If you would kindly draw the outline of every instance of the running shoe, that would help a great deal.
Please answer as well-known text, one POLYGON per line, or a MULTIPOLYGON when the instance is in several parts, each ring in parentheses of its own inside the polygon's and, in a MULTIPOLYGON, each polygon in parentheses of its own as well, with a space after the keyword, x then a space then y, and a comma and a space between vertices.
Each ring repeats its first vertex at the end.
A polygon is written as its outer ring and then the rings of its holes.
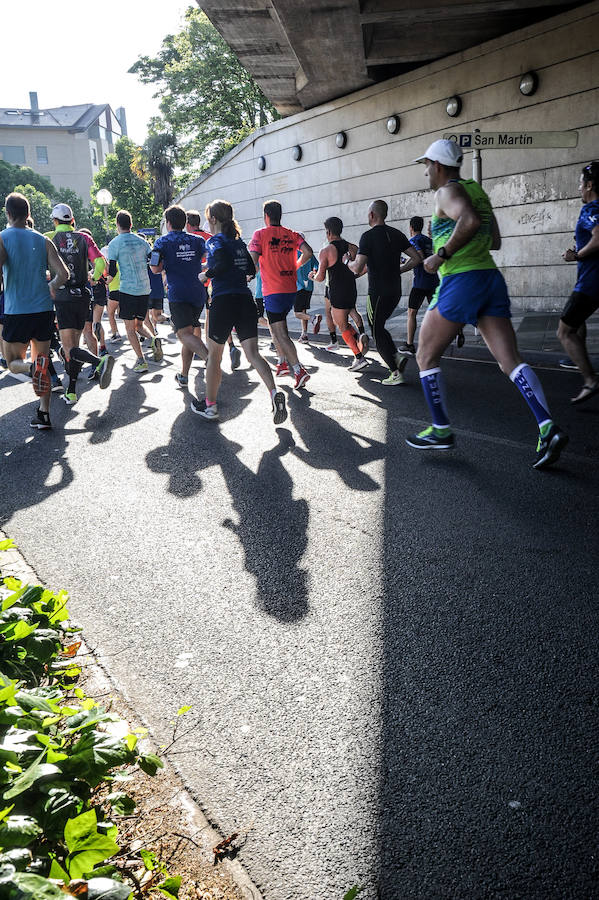
POLYGON ((272 343, 272 340, 269 346, 269 351, 272 352, 276 352, 276 347, 273 341, 272 343))
POLYGON ((465 342, 465 338, 464 334, 462 330, 460 330, 457 335, 456 339, 456 343, 458 348, 462 348, 464 346, 465 342))
POLYGON ((218 410, 216 405, 207 406, 205 399, 200 400, 193 398, 190 404, 191 411, 207 420, 217 420, 219 417, 218 410))
POLYGON ((316 336, 319 333, 321 325, 322 318, 322 314, 315 314, 310 320, 313 328, 313 332, 316 336))
POLYGON ((90 381, 95 380, 98 376, 97 367, 93 366, 92 365, 87 375, 87 380, 90 381))
POLYGON ((309 344, 309 338, 307 332, 303 332, 298 339, 298 342, 304 344, 309 344))
POLYGON ((575 364, 568 356, 559 360, 559 367, 570 370, 578 371, 578 367, 575 364))
POLYGON ((301 367, 299 372, 295 376, 295 380, 294 389, 298 390, 306 384, 310 377, 309 373, 302 367, 301 367))
POLYGON ((369 338, 366 333, 362 333, 358 339, 358 345, 363 355, 367 354, 369 347, 369 338))
POLYGON ((78 399, 76 393, 72 392, 65 392, 62 396, 62 398, 67 405, 72 406, 76 404, 78 399))
POLYGON ((151 343, 151 349, 153 353, 153 358, 156 363, 162 361, 164 355, 163 353, 161 339, 157 337, 153 337, 151 343))
POLYGON ((416 349, 414 343, 410 344, 406 342, 403 342, 398 349, 398 353, 402 356, 414 357, 416 353, 416 349))
POLYGON ((106 389, 110 384, 112 375, 112 371, 115 363, 115 358, 111 355, 104 355, 101 359, 99 364, 95 370, 99 377, 99 385, 100 389, 106 389))
POLYGON ((136 364, 134 365, 133 370, 134 372, 141 373, 148 372, 149 368, 147 363, 144 358, 144 360, 138 360, 136 364))
POLYGON ((282 363, 278 363, 276 369, 275 375, 279 377, 286 375, 292 375, 293 373, 288 364, 286 360, 282 363))
POLYGON ((176 373, 175 378, 177 384, 181 387, 187 387, 189 381, 188 376, 184 376, 184 375, 180 373, 176 373))
POLYGON ((272 399, 272 404, 273 420, 275 425, 278 425, 285 421, 288 415, 286 406, 285 395, 279 391, 274 396, 272 399))
POLYGON ((421 432, 410 436, 405 439, 407 444, 414 448, 422 450, 451 450, 454 446, 454 435, 449 431, 446 435, 442 436, 435 432, 434 427, 430 426, 421 432))
POLYGON ((122 336, 118 333, 114 333, 109 336, 108 340, 113 343, 117 343, 122 342, 122 336))
POLYGON ((51 378, 51 392, 58 392, 63 390, 63 386, 61 381, 58 375, 52 375, 51 378))
POLYGON ((405 383, 404 376, 398 371, 390 372, 389 376, 381 381, 381 384, 387 386, 401 385, 405 383))
POLYGON ((35 416, 30 421, 30 427, 41 430, 47 430, 52 428, 48 412, 44 412, 38 406, 35 416))
POLYGON ((148 338, 147 336, 143 335, 138 332, 137 335, 140 346, 147 342, 148 338))
POLYGON ((42 355, 38 355, 33 368, 32 377, 33 390, 37 396, 43 396, 50 392, 51 386, 50 378, 48 370, 49 362, 49 358, 42 355))
POLYGON ((368 361, 362 357, 356 357, 352 362, 349 367, 349 371, 359 371, 364 369, 368 367, 368 361))
POLYGON ((325 348, 328 351, 333 352, 338 350, 339 348, 339 343, 336 341, 328 344, 325 348))
POLYGON ((533 464, 533 468, 538 469, 542 469, 551 465, 557 461, 562 451, 567 444, 569 440, 568 436, 560 430, 557 425, 552 424, 550 429, 544 437, 539 434, 536 459, 533 464))
POLYGON ((4 357, 0 356, 0 368, 7 370, 8 366, 6 359, 4 357))
POLYGON ((230 347, 230 357, 231 369, 235 370, 239 368, 241 361, 241 351, 236 346, 232 345, 230 347))

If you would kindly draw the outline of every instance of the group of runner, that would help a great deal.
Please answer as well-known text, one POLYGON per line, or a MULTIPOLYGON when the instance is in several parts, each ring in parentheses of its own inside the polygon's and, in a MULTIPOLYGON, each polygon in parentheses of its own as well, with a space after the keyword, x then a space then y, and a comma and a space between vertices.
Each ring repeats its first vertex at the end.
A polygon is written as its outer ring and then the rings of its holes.
MULTIPOLYGON (((417 215, 410 220, 410 238, 386 223, 388 208, 384 200, 375 200, 368 208, 368 227, 356 245, 344 240, 342 220, 334 215, 324 220, 325 242, 316 259, 303 234, 282 226, 282 205, 274 199, 263 204, 264 224, 245 245, 230 202, 216 200, 206 205, 203 229, 199 212, 174 205, 165 210, 166 231, 152 247, 132 229, 131 215, 123 209, 116 217, 117 235, 101 253, 89 233, 75 230, 71 208, 62 203, 53 208, 54 231, 45 236, 27 227, 29 204, 22 195, 12 194, 5 200, 9 227, 0 234, 0 262, 3 266, 5 298, 2 341, 7 364, 13 373, 30 373, 40 404, 30 425, 49 429, 49 398, 53 380, 58 380, 50 358, 55 316, 68 384, 63 393, 68 404, 77 402, 76 380, 85 362, 102 389, 109 385, 115 358, 106 349, 101 317, 106 304, 114 342, 120 339, 114 316, 117 306, 136 360, 132 370, 139 373, 149 370, 139 338, 148 340, 155 361, 164 355, 155 326, 163 320, 160 283, 166 278, 171 323, 181 345, 181 371, 175 376, 179 386, 186 389, 193 355, 206 361, 206 396, 191 400, 191 411, 207 420, 217 420, 222 355, 228 342, 232 368, 238 367, 240 355, 231 335, 235 332, 246 357, 267 387, 274 423, 279 424, 287 418, 285 393, 276 387, 271 368, 258 350, 258 323, 267 321, 277 355, 275 377, 291 376, 300 390, 311 377, 300 361, 286 322, 292 308, 302 325, 301 343, 306 342, 308 325, 318 334, 322 316, 309 314, 312 283, 325 281, 325 316, 330 336, 329 351, 337 348, 337 328, 352 353, 351 372, 366 369, 369 340, 356 306, 356 278, 368 273, 367 318, 376 347, 389 371, 383 385, 402 385, 406 361, 415 355, 432 425, 405 440, 415 449, 450 450, 455 441, 446 409, 440 359, 452 340, 462 341, 465 323, 476 326, 500 367, 518 389, 538 423, 539 433, 534 468, 541 469, 555 463, 569 439, 552 418, 539 378, 519 356, 506 285, 490 253, 501 246, 501 237, 488 196, 474 180, 461 178, 462 151, 453 141, 437 140, 419 158, 435 196, 430 238, 423 234, 424 220, 417 215), (398 349, 385 325, 400 301, 402 273, 417 269, 409 301, 407 340, 398 349), (416 313, 426 298, 430 302, 415 349, 416 313), (206 307, 205 341, 201 337, 200 313, 206 307), (254 296, 247 285, 258 275, 254 296), (88 349, 79 345, 83 334, 88 349), (31 344, 31 363, 25 359, 31 344)), ((559 338, 585 380, 573 403, 582 403, 599 392, 599 384, 585 347, 585 321, 599 306, 599 162, 584 167, 579 181, 583 207, 576 231, 576 249, 565 252, 564 259, 578 262, 578 282, 560 320, 559 338)))

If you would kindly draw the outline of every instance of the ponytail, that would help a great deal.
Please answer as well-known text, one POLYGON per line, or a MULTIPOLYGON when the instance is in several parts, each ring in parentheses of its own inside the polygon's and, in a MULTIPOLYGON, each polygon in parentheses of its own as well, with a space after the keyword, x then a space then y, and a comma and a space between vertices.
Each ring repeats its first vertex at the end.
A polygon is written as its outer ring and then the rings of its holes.
POLYGON ((599 161, 593 161, 582 169, 583 182, 587 183, 592 183, 594 192, 599 193, 599 161))
POLYGON ((221 226, 221 231, 227 238, 236 239, 241 236, 241 228, 233 216, 234 211, 232 205, 226 201, 222 200, 215 200, 208 204, 205 209, 205 215, 207 219, 214 217, 221 226))

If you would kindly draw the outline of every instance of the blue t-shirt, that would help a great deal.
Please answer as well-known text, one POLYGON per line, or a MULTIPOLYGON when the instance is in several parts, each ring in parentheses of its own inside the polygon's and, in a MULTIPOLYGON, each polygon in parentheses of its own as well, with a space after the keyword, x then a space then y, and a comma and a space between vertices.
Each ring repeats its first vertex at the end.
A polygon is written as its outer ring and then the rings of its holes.
POLYGON ((297 291, 304 290, 313 291, 314 287, 314 282, 308 278, 308 274, 314 269, 318 269, 319 264, 313 255, 301 268, 297 269, 297 291))
POLYGON ((206 249, 206 245, 204 239, 198 235, 192 234, 185 231, 177 231, 173 230, 157 239, 154 245, 154 251, 159 251, 166 272, 169 295, 169 303, 183 302, 202 307, 206 301, 206 290, 204 286, 198 279, 206 249))
POLYGON ((130 232, 124 232, 112 239, 108 246, 108 260, 117 262, 120 270, 120 285, 119 290, 123 293, 135 296, 150 295, 150 281, 148 273, 148 257, 150 250, 147 242, 139 236, 130 232))
MULTIPOLYGON (((578 262, 577 281, 574 290, 593 297, 599 294, 599 253, 578 262)), ((590 241, 593 229, 599 226, 599 201, 595 200, 588 203, 583 206, 577 223, 575 233, 576 249, 580 250, 590 241)))
POLYGON ((49 290, 46 274, 48 265, 47 258, 46 239, 42 234, 29 228, 7 227, 1 234, 7 258, 3 266, 4 290, 4 315, 30 314, 52 311, 53 301, 49 290))
POLYGON ((161 273, 155 274, 148 269, 148 273, 150 281, 150 299, 164 299, 164 285, 161 273))
MULTIPOLYGON (((413 269, 413 287, 421 290, 432 291, 437 287, 439 280, 437 275, 426 272, 422 263, 413 269)), ((410 242, 415 249, 423 253, 425 259, 429 256, 433 254, 433 244, 431 239, 426 235, 419 233, 410 238, 410 242)))
POLYGON ((226 262, 226 268, 212 276, 212 298, 222 295, 241 295, 246 294, 251 297, 251 292, 248 287, 246 276, 252 271, 249 267, 247 246, 240 238, 234 239, 227 237, 223 233, 218 233, 210 238, 206 243, 207 253, 207 267, 209 271, 220 263, 226 262))

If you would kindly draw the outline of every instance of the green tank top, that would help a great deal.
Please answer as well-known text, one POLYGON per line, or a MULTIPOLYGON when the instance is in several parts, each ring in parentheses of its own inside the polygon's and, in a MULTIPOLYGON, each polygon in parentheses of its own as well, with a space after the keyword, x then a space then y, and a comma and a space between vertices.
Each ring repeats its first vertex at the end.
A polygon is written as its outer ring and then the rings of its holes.
MULTIPOLYGON (((471 240, 463 247, 454 253, 451 258, 443 263, 438 272, 441 277, 466 271, 495 269, 496 265, 490 253, 492 242, 492 229, 493 213, 491 204, 487 195, 477 182, 471 179, 458 181, 468 194, 474 208, 481 220, 481 225, 471 240)), ((452 219, 433 216, 431 222, 433 244, 435 252, 449 240, 457 223, 452 219)))

